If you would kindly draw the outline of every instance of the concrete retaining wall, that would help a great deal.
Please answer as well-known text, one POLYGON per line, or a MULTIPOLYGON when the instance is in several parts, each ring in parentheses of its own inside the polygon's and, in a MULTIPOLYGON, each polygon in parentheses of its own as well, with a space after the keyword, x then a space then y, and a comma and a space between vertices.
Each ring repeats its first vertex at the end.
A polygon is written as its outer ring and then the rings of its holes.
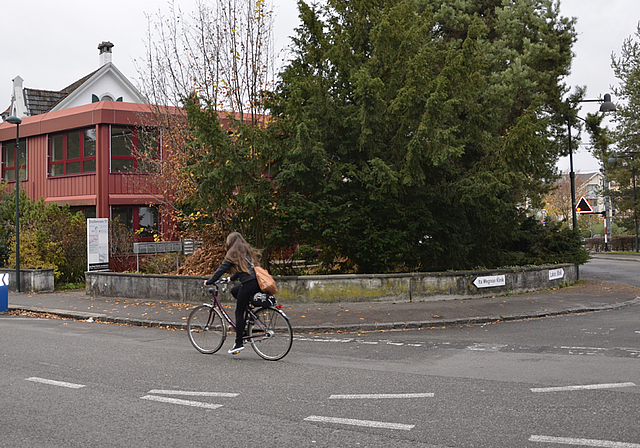
MULTIPOLYGON (((460 272, 364 275, 289 276, 276 278, 278 289, 277 299, 280 303, 310 302, 409 301, 446 300, 488 296, 539 290, 575 282, 577 278, 576 266, 571 264, 521 269, 507 269, 483 271, 464 271, 460 272)), ((208 277, 198 277, 100 272, 86 272, 86 294, 97 297, 113 297, 185 303, 199 303, 206 299, 206 290, 202 282, 208 277)), ((221 293, 221 300, 232 300, 227 290, 221 293)))
MULTIPOLYGON (((50 292, 54 291, 54 269, 20 269, 20 292, 50 292)), ((9 273, 9 290, 14 291, 16 290, 16 269, 0 269, 0 273, 9 273)))

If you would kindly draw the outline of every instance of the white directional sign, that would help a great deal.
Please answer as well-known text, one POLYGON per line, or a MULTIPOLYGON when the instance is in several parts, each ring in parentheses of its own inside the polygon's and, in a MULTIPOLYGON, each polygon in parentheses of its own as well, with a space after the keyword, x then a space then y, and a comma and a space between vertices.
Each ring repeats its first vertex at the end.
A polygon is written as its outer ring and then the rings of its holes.
POLYGON ((9 274, 7 273, 2 273, 4 274, 0 274, 0 286, 8 286, 9 284, 9 274))
POLYGON ((477 277, 472 283, 478 288, 485 288, 490 287, 505 286, 506 282, 505 275, 498 275, 494 276, 487 276, 477 277))
POLYGON ((564 272, 563 268, 559 268, 557 269, 550 269, 549 272, 549 280, 554 280, 563 278, 565 273, 564 272))

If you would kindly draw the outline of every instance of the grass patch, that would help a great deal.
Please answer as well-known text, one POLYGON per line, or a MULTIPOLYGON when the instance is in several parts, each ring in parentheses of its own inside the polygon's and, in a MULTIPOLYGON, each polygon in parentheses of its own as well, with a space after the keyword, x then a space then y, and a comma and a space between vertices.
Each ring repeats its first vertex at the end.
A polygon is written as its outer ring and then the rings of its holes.
POLYGON ((74 290, 85 289, 86 285, 85 281, 80 283, 64 283, 55 285, 55 290, 57 291, 74 290))

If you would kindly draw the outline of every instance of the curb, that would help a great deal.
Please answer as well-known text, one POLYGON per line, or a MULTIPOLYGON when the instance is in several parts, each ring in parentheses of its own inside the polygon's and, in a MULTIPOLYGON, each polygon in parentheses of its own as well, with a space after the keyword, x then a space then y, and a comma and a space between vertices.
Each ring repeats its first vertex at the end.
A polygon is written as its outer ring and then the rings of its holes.
POLYGON ((84 321, 91 319, 91 322, 107 323, 128 325, 145 327, 162 328, 186 329, 187 323, 181 323, 145 320, 123 317, 113 317, 107 314, 70 311, 66 310, 50 309, 38 307, 22 306, 13 306, 9 305, 8 311, 20 311, 31 312, 41 314, 51 314, 63 318, 84 321))
POLYGON ((410 329, 419 329, 432 327, 458 325, 479 324, 503 321, 504 322, 547 317, 572 314, 603 311, 623 308, 629 306, 640 304, 640 297, 626 301, 614 304, 586 307, 578 307, 559 310, 554 310, 538 311, 516 314, 492 316, 481 316, 465 318, 459 318, 413 322, 380 323, 372 324, 363 324, 310 326, 304 326, 294 327, 294 330, 298 330, 302 332, 335 332, 384 331, 410 329))
POLYGON ((625 261, 640 262, 640 255, 610 255, 599 253, 597 254, 599 255, 595 256, 592 255, 591 259, 602 259, 618 261, 625 261))
MULTIPOLYGON (((384 323, 304 326, 293 326, 294 333, 341 332, 384 331, 427 328, 441 326, 479 324, 503 321, 504 322, 582 313, 603 311, 617 309, 640 304, 640 296, 630 300, 613 304, 585 307, 578 307, 556 310, 535 311, 518 314, 509 314, 493 316, 481 316, 465 318, 457 318, 437 320, 384 323)), ((121 317, 113 317, 105 314, 81 312, 72 312, 67 310, 49 309, 37 307, 19 306, 9 306, 9 311, 24 311, 45 314, 51 314, 63 318, 96 322, 158 328, 186 330, 187 324, 181 323, 158 321, 121 317)))

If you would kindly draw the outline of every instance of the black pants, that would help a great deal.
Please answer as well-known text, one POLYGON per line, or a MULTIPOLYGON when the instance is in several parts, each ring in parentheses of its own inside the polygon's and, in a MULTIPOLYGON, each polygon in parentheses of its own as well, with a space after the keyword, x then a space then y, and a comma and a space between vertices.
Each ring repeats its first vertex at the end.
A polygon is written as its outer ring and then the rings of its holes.
POLYGON ((260 289, 256 279, 252 279, 245 283, 234 286, 231 290, 231 294, 236 298, 235 320, 236 324, 236 346, 243 345, 243 340, 245 325, 245 313, 250 301, 251 297, 261 290, 260 289))

